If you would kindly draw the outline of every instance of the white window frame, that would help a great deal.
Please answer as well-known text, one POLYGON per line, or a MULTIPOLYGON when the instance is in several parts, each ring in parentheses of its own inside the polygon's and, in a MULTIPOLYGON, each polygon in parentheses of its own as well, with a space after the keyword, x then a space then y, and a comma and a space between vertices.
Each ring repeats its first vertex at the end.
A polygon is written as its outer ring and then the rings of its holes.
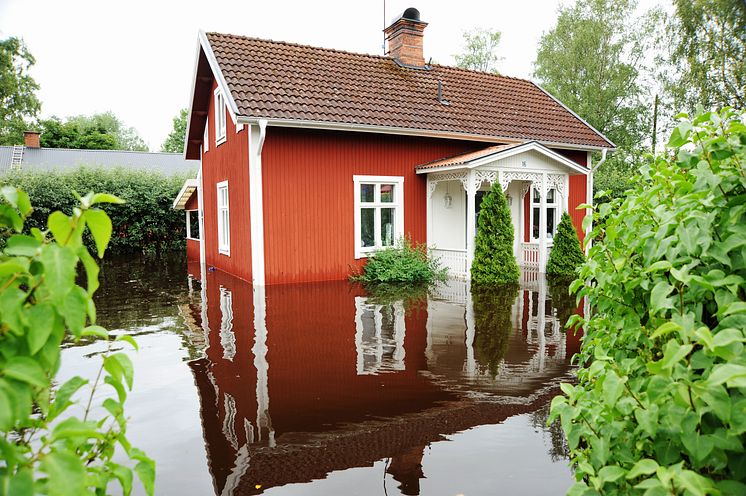
MULTIPOLYGON (((554 220, 554 230, 552 238, 548 237, 546 239, 549 246, 553 245, 553 241, 562 212, 561 209, 561 204, 558 198, 559 196, 559 191, 554 188, 548 188, 546 194, 548 199, 549 191, 554 191, 554 202, 545 201, 545 206, 546 210, 554 209, 555 213, 554 220)), ((529 212, 530 218, 529 229, 530 241, 533 243, 538 243, 541 239, 533 237, 534 213, 534 209, 537 208, 541 209, 541 198, 536 202, 534 198, 534 191, 538 192, 538 187, 532 187, 530 191, 530 201, 529 212)))
POLYGON ((220 254, 230 256, 230 209, 228 180, 217 183, 216 188, 217 196, 216 200, 217 208, 218 246, 218 250, 220 254), (225 197, 225 205, 221 205, 221 191, 223 188, 226 192, 225 197), (224 210, 228 214, 224 217, 222 214, 224 210), (223 222, 224 218, 226 222, 223 222))
POLYGON ((205 123, 204 133, 203 140, 203 154, 209 151, 209 120, 206 120, 205 123))
POLYGON ((395 222, 394 243, 404 236, 404 176, 371 176, 353 175, 354 191, 354 235, 355 255, 356 259, 366 258, 369 254, 384 248, 381 243, 380 212, 382 208, 394 208, 395 222), (361 222, 361 208, 375 208, 374 220, 375 244, 371 247, 362 247, 361 222), (394 201, 390 203, 380 203, 380 184, 394 184, 394 201), (361 201, 360 186, 364 184, 375 184, 374 202, 370 203, 361 201))
POLYGON ((225 97, 222 91, 219 88, 214 91, 215 117, 215 141, 216 147, 226 141, 227 118, 226 111, 225 97))
POLYGON ((186 238, 192 240, 199 241, 201 238, 196 238, 192 236, 191 227, 191 215, 199 215, 199 210, 185 210, 186 216, 186 238))

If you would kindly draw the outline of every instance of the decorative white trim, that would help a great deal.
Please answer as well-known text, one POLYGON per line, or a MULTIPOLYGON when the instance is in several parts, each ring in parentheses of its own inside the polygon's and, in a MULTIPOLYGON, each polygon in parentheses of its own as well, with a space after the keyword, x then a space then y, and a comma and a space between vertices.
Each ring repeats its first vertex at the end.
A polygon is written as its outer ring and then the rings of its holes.
MULTIPOLYGON (((580 174, 588 175, 589 169, 578 164, 571 160, 548 148, 543 144, 537 141, 533 141, 516 146, 481 157, 465 163, 426 169, 415 170, 417 174, 424 174, 439 173, 454 170, 473 169, 490 164, 499 160, 530 151, 535 151, 555 161, 580 174)), ((538 171, 532 171, 534 172, 543 173, 538 171)))
POLYGON ((264 224, 263 203, 262 158, 262 150, 266 135, 266 121, 259 121, 259 125, 249 125, 248 135, 248 156, 250 207, 250 225, 252 256, 252 281, 255 286, 264 286, 265 282, 264 224))
POLYGON ((395 216, 393 240, 395 242, 404 236, 404 176, 373 176, 353 175, 354 199, 354 253, 355 259, 365 258, 371 253, 384 248, 379 242, 382 237, 380 230, 380 208, 395 208, 395 216), (394 184, 394 201, 390 203, 384 203, 380 201, 380 187, 375 187, 374 203, 362 203, 360 195, 360 184, 394 184), (374 222, 375 242, 373 247, 362 247, 361 222, 361 209, 367 206, 375 209, 374 222))
POLYGON ((228 182, 227 180, 216 183, 216 188, 217 220, 218 242, 218 252, 223 255, 230 256, 230 199, 230 192, 228 182), (221 190, 225 188, 226 194, 226 205, 221 207, 220 201, 221 190), (227 225, 224 225, 221 210, 223 209, 227 210, 227 225), (226 234, 226 243, 223 243, 223 234, 226 234))
POLYGON ((479 170, 475 170, 474 179, 473 177, 475 190, 478 190, 483 182, 487 182, 491 185, 497 181, 497 171, 491 170, 481 170, 477 169, 479 170))
POLYGON ((203 139, 203 156, 208 150, 209 152, 209 118, 205 118, 205 125, 203 139))
POLYGON ((434 174, 428 174, 428 198, 431 198, 439 182, 452 181, 460 181, 466 191, 468 188, 468 173, 465 171, 434 174))

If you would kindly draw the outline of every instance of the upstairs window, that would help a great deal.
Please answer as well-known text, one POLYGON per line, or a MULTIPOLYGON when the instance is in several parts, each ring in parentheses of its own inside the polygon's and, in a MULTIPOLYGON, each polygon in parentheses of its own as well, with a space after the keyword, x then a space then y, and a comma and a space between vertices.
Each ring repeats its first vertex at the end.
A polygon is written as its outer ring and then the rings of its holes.
MULTIPOLYGON (((554 188, 547 190, 546 207, 546 238, 551 241, 555 234, 558 217, 559 207, 558 194, 554 188)), ((538 189, 532 187, 531 210, 531 236, 533 241, 538 241, 540 232, 540 220, 541 200, 538 189)))
POLYGON ((226 139, 226 108, 224 95, 220 89, 215 90, 215 131, 216 145, 223 143, 226 139))
POLYGON ((219 253, 227 255, 230 255, 230 228, 229 205, 229 199, 228 182, 224 181, 217 184, 217 203, 218 225, 218 245, 219 253))
POLYGON ((364 258, 367 254, 382 248, 393 246, 397 240, 403 237, 403 222, 404 218, 403 205, 403 177, 395 176, 353 176, 355 205, 354 215, 355 221, 355 258, 364 258))

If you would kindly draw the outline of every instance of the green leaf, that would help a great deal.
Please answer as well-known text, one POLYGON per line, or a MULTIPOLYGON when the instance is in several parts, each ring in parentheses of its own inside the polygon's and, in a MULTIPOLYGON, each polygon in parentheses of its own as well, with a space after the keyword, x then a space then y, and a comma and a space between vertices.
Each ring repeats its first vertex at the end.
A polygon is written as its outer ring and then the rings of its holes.
POLYGON ((77 457, 69 453, 53 451, 42 458, 41 463, 41 469, 47 474, 49 479, 47 486, 49 496, 77 496, 86 493, 85 483, 86 477, 85 470, 82 461, 77 457))
POLYGON ((29 384, 41 388, 45 388, 49 386, 49 381, 44 371, 36 361, 31 358, 20 356, 10 358, 2 371, 3 375, 29 384))
POLYGON ((86 422, 82 421, 76 417, 69 417, 55 426, 52 432, 51 439, 52 442, 62 439, 73 438, 96 439, 103 439, 103 434, 98 431, 96 422, 88 421, 86 422))
POLYGON ((22 256, 31 257, 35 256, 38 250, 41 246, 41 243, 34 237, 26 235, 20 235, 16 234, 8 238, 5 250, 6 254, 14 256, 22 256))
POLYGON ((127 467, 118 464, 112 463, 109 466, 116 478, 119 480, 124 496, 127 496, 131 494, 133 479, 133 475, 132 470, 127 467))
POLYGON ((663 270, 668 270, 672 268, 672 264, 668 261, 664 260, 661 260, 650 265, 645 271, 646 272, 651 272, 663 270))
POLYGON ((625 475, 625 471, 620 467, 616 465, 611 465, 601 468, 598 472, 598 477, 604 482, 613 482, 619 479, 625 475))
POLYGON ((126 382, 130 391, 132 389, 134 373, 134 369, 131 361, 129 357, 124 353, 121 352, 110 355, 107 359, 113 360, 117 362, 121 368, 122 374, 126 382))
POLYGON ((680 485, 691 494, 695 496, 705 496, 711 493, 714 488, 712 481, 690 470, 683 470, 677 478, 680 485))
POLYGON ((98 193, 93 195, 91 202, 91 206, 98 203, 103 203, 124 204, 125 201, 113 195, 104 193, 98 193))
MULTIPOLYGON (((85 246, 81 246, 78 250, 78 256, 86 271, 86 283, 88 295, 92 296, 99 287, 98 274, 99 276, 99 268, 92 256, 90 254, 85 246)), ((95 319, 91 320, 95 322, 95 319)))
MULTIPOLYGON (((737 384, 741 384, 746 378, 746 366, 733 363, 729 363, 725 364, 719 364, 715 366, 707 380, 708 385, 714 386, 726 383, 726 386, 733 387, 737 384)), ((745 386, 736 386, 740 388, 745 386)))
POLYGON ((94 239, 97 249, 99 257, 103 257, 105 249, 108 245, 112 232, 112 223, 109 217, 103 210, 95 209, 85 211, 84 216, 85 220, 94 239))
POLYGON ((34 496, 34 484, 32 471, 28 468, 22 468, 10 478, 7 495, 12 496, 34 496))
POLYGON ((670 368, 677 364, 691 352, 693 348, 692 344, 682 345, 675 340, 671 338, 664 347, 664 356, 661 362, 661 366, 665 369, 670 368))
POLYGON ((67 294, 59 308, 67 326, 75 337, 81 337, 85 326, 89 298, 86 292, 78 286, 74 286, 72 290, 67 294))
POLYGON ((31 355, 35 354, 44 346, 52 332, 55 322, 55 313, 53 308, 50 304, 42 302, 30 308, 27 313, 27 317, 29 325, 27 339, 31 355))
POLYGON ((55 211, 48 217, 48 228, 52 233, 56 241, 62 245, 66 244, 72 232, 73 228, 71 218, 59 211, 55 211))
POLYGON ((52 244, 42 246, 39 260, 44 264, 44 270, 45 286, 52 298, 57 302, 61 302, 74 286, 75 272, 77 258, 74 251, 68 247, 52 244))
POLYGON ((135 350, 139 350, 137 343, 134 339, 134 338, 129 335, 125 334, 124 334, 117 337, 115 341, 123 341, 129 343, 135 350))
POLYGON ((614 406, 621 395, 624 388, 624 384, 617 374, 612 370, 608 370, 603 383, 603 395, 605 403, 612 407, 614 406))
POLYGON ((660 281, 653 287, 650 300, 651 308, 654 312, 665 309, 670 309, 674 308, 672 301, 667 295, 670 295, 674 288, 665 281, 660 281))
POLYGON ((655 339, 659 337, 664 336, 672 332, 681 330, 683 328, 679 324, 669 321, 663 324, 656 329, 651 336, 651 339, 655 339))
POLYGON ((88 381, 78 376, 74 376, 57 389, 54 400, 49 410, 48 419, 50 422, 66 409, 71 403, 72 396, 82 387, 88 383, 88 381))
POLYGON ((633 479, 641 476, 642 475, 649 475, 655 473, 658 467, 658 463, 654 460, 645 458, 636 462, 635 464, 626 475, 626 479, 633 479))
POLYGON ((121 368, 117 363, 116 366, 119 374, 119 378, 115 378, 113 373, 108 370, 111 375, 107 375, 104 379, 104 383, 108 384, 114 388, 117 394, 120 403, 124 403, 127 397, 126 391, 121 381, 121 368))
POLYGON ((107 330, 103 327, 96 325, 91 325, 93 326, 88 326, 83 329, 82 336, 90 336, 102 338, 107 339, 109 338, 109 334, 107 330))
POLYGON ((155 462, 148 458, 147 460, 141 461, 135 466, 135 470, 148 496, 154 496, 155 470, 155 462))

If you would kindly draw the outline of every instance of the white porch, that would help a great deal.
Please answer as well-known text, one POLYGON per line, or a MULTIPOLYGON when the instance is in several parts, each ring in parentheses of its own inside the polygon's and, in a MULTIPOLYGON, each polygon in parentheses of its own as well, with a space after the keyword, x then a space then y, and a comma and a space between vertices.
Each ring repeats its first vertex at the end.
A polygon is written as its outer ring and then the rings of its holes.
POLYGON ((587 170, 553 151, 535 142, 514 145, 503 145, 421 166, 416 172, 427 175, 427 241, 451 277, 468 279, 474 252, 474 241, 477 230, 478 207, 482 197, 496 181, 500 184, 508 202, 514 227, 514 255, 523 272, 544 273, 553 242, 553 237, 561 216, 568 208, 571 175, 587 174, 587 170))

